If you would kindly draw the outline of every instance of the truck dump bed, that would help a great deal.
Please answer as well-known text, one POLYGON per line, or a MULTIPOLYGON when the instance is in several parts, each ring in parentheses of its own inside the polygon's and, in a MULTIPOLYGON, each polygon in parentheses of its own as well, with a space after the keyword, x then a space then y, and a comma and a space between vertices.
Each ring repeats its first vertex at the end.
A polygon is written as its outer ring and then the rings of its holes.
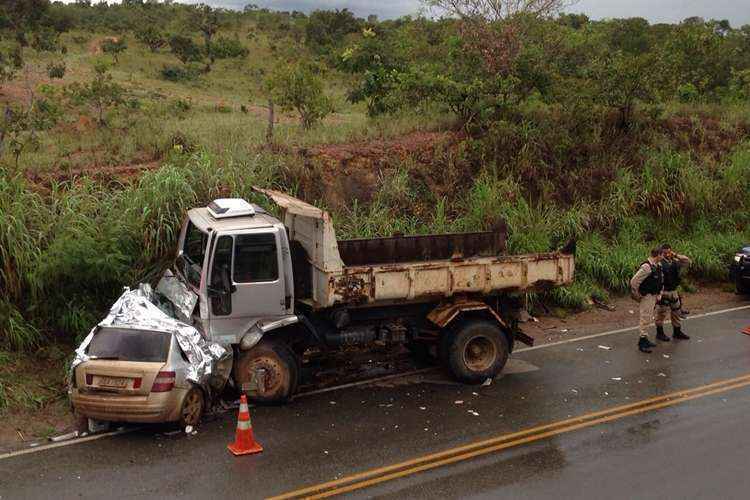
POLYGON ((324 211, 283 193, 255 188, 271 198, 282 210, 282 218, 289 232, 293 256, 296 298, 316 309, 332 307, 338 305, 360 305, 435 300, 459 294, 489 294, 493 292, 535 290, 572 283, 574 274, 574 257, 560 252, 511 256, 505 255, 505 228, 492 232, 381 238, 337 241, 330 215, 324 211))

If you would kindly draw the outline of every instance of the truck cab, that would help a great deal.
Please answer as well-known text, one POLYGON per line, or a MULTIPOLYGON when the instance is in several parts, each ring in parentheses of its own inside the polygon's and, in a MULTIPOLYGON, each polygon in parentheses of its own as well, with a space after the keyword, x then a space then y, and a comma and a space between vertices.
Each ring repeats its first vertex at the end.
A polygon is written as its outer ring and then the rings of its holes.
POLYGON ((208 340, 228 345, 237 345, 254 326, 294 320, 294 292, 289 242, 284 225, 260 207, 241 199, 217 199, 205 207, 190 210, 181 232, 176 262, 177 271, 197 296, 199 307, 193 316, 208 340))

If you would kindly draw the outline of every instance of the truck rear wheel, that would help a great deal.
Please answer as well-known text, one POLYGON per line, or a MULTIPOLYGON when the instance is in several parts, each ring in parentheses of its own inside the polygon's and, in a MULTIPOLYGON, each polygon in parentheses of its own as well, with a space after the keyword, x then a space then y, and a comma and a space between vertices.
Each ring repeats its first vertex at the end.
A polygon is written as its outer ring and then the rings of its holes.
POLYGON ((235 368, 234 378, 239 387, 247 392, 251 401, 263 404, 279 404, 288 401, 296 391, 299 375, 298 364, 292 351, 286 344, 280 341, 268 340, 262 340, 259 344, 248 350, 241 352, 235 368), (243 384, 251 387, 243 388, 243 384))
POLYGON ((448 366, 457 379, 466 383, 475 384, 480 383, 499 374, 505 365, 509 354, 508 341, 505 335, 498 325, 486 320, 471 320, 460 326, 455 333, 445 339, 446 350, 445 355, 448 366))

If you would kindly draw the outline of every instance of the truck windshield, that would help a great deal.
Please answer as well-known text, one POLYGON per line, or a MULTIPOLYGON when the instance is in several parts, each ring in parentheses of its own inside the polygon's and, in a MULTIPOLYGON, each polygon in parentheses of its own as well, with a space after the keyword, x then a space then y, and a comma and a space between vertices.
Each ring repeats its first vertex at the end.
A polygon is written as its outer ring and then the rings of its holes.
POLYGON ((204 260, 208 238, 208 234, 202 231, 189 220, 182 253, 178 263, 179 269, 190 284, 196 287, 200 286, 201 271, 204 260))
POLYGON ((96 332, 88 348, 87 354, 93 358, 140 362, 166 362, 169 350, 171 337, 170 333, 108 327, 103 327, 96 332))

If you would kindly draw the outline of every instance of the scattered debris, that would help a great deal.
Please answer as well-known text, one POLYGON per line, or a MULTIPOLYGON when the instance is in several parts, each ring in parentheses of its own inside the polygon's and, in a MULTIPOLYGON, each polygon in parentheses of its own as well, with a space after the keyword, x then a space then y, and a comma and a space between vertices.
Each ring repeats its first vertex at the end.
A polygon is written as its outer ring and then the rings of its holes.
POLYGON ((607 351, 612 350, 612 347, 603 345, 598 345, 599 350, 600 349, 607 350, 607 351))
POLYGON ((485 386, 490 386, 492 383, 493 378, 487 378, 482 384, 482 386, 487 387, 485 386))
POLYGON ((330 401, 329 404, 332 405, 336 405, 336 402, 334 401, 330 401))
POLYGON ((78 431, 74 431, 69 433, 57 436, 51 437, 49 439, 50 441, 55 442, 60 442, 70 440, 78 437, 79 433, 78 431))
POLYGON ((657 376, 662 377, 666 377, 667 375, 665 373, 661 372, 657 374, 659 375, 657 376))
POLYGON ((613 311, 616 309, 614 305, 606 303, 602 301, 592 297, 592 300, 595 306, 602 309, 609 311, 613 311))
POLYGON ((628 314, 632 314, 630 315, 634 314, 634 311, 632 310, 627 311, 630 313, 628 314))
POLYGON ((474 416, 479 416, 479 413, 473 410, 469 410, 466 412, 474 416))
POLYGON ((465 402, 462 400, 457 400, 453 402, 457 405, 461 405, 465 402))
POLYGON ((578 394, 579 391, 576 389, 571 389, 571 392, 575 393, 573 394, 578 394))
POLYGON ((193 426, 189 425, 187 426, 186 426, 184 430, 185 434, 189 435, 192 434, 193 430, 193 426))
POLYGON ((577 351, 582 352, 584 351, 584 348, 583 347, 579 347, 578 346, 577 351))
POLYGON ((670 358, 670 355, 666 354, 663 354, 663 357, 666 358, 670 358))
POLYGON ((620 381, 623 379, 620 377, 612 377, 611 380, 616 381, 620 381))
POLYGON ((419 409, 423 411, 427 410, 426 409, 426 407, 422 406, 420 406, 419 409))
POLYGON ((568 329, 561 329, 561 331, 560 329, 561 333, 566 333, 570 330, 568 329))
POLYGON ((478 396, 479 394, 476 392, 472 392, 473 397, 474 396, 478 396))

